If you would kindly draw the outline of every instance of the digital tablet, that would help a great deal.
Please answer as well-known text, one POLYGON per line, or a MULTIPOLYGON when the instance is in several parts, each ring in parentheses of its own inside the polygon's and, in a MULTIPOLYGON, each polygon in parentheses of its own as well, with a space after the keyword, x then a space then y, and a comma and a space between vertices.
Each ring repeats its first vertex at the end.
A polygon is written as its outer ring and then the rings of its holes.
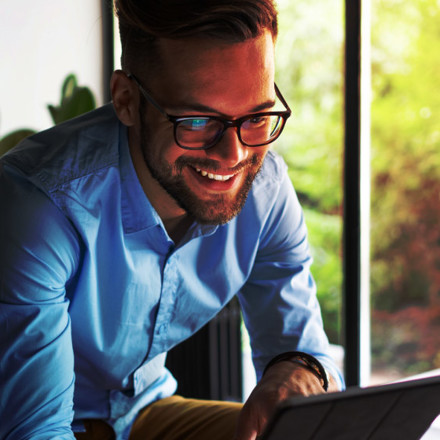
POLYGON ((352 387, 342 392, 292 398, 280 403, 261 440, 395 440, 419 440, 430 426, 433 421, 440 413, 440 376, 363 388, 352 387))

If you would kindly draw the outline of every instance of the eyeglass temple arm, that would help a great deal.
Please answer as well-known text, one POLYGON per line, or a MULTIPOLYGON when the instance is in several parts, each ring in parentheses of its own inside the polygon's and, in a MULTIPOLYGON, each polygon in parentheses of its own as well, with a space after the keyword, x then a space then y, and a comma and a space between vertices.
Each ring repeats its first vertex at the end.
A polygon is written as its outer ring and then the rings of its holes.
POLYGON ((278 98, 279 98, 282 103, 286 108, 288 110, 289 114, 291 114, 291 110, 285 99, 281 93, 276 83, 274 83, 276 94, 278 98))
POLYGON ((144 97, 158 110, 168 119, 170 119, 168 115, 162 108, 154 99, 143 87, 138 80, 133 74, 130 73, 126 75, 129 79, 133 79, 136 84, 144 97))

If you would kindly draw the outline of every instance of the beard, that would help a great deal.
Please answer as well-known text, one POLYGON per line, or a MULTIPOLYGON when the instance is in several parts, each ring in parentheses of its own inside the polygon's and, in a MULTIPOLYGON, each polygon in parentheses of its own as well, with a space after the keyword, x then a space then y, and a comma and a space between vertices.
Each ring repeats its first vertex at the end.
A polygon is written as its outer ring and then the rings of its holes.
POLYGON ((242 163, 230 170, 232 174, 239 172, 244 173, 243 183, 234 197, 224 193, 211 194, 209 200, 202 200, 195 194, 187 184, 183 175, 183 170, 187 167, 215 170, 219 168, 218 162, 208 159, 199 159, 188 156, 181 156, 172 164, 166 162, 160 154, 155 154, 150 142, 151 138, 150 132, 145 121, 145 112, 141 112, 141 138, 140 142, 144 161, 151 175, 188 215, 201 224, 218 225, 225 224, 239 214, 245 203, 253 182, 263 163, 264 155, 255 153, 242 163))

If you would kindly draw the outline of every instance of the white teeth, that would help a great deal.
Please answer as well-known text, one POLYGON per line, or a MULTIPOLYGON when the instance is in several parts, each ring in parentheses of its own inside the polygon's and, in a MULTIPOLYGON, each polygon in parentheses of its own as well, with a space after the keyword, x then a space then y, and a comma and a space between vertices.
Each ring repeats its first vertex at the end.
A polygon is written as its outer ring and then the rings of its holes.
POLYGON ((220 181, 226 181, 230 179, 234 175, 219 175, 211 173, 209 173, 206 171, 196 168, 196 171, 202 175, 202 176, 207 177, 210 179, 220 181))

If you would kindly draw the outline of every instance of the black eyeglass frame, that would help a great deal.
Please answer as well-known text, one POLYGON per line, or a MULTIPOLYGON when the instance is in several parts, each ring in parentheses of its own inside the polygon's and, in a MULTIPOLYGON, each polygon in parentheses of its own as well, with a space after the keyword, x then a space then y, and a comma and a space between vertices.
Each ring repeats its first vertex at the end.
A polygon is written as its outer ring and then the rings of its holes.
POLYGON ((218 116, 204 115, 195 115, 177 116, 168 114, 154 99, 145 89, 135 75, 129 73, 127 77, 134 80, 145 99, 149 102, 173 124, 173 129, 174 139, 177 145, 182 148, 188 150, 205 150, 210 148, 219 142, 228 128, 237 127, 237 134, 239 139, 242 144, 248 147, 260 147, 272 143, 281 135, 287 120, 292 114, 291 110, 284 97, 283 97, 276 84, 274 84, 276 95, 280 100, 282 104, 286 107, 286 111, 275 111, 254 113, 234 120, 229 120, 218 116), (177 137, 177 130, 179 123, 193 119, 206 119, 220 121, 223 125, 223 129, 210 143, 200 147, 189 147, 180 143, 177 137), (263 116, 277 116, 281 118, 281 126, 276 137, 265 142, 255 145, 251 145, 243 141, 240 131, 243 122, 250 119, 263 116))

